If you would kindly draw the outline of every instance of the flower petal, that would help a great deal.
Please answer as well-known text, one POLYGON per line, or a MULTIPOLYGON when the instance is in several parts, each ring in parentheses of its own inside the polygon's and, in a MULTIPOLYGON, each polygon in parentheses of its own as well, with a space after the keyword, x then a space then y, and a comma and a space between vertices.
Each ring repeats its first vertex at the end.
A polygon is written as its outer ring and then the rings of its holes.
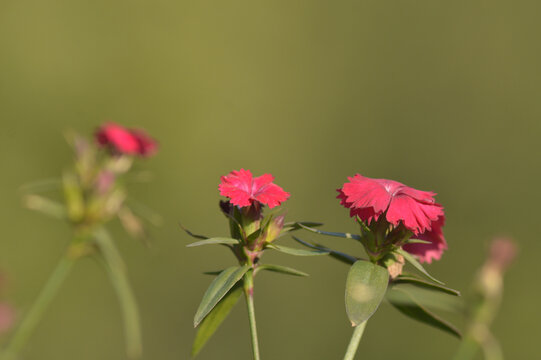
POLYGON ((103 146, 112 146, 114 149, 123 154, 137 154, 139 149, 139 144, 135 136, 127 129, 115 123, 106 123, 99 128, 95 135, 97 143, 103 146))
POLYGON ((288 198, 290 194, 286 192, 280 187, 272 182, 275 178, 270 174, 263 174, 253 180, 252 193, 253 198, 263 204, 267 204, 271 208, 279 205, 288 198))
POLYGON ((239 171, 233 171, 229 174, 221 177, 221 183, 219 186, 220 194, 230 198, 232 204, 242 207, 249 206, 255 201, 267 205, 271 208, 279 205, 289 197, 289 193, 285 192, 282 188, 272 182, 275 178, 270 174, 265 174, 259 177, 254 178, 249 170, 242 169, 239 171))
POLYGON ((157 152, 158 148, 158 143, 144 131, 139 129, 130 130, 138 143, 139 147, 138 150, 138 154, 144 157, 148 157, 152 156, 157 152))
POLYGON ((232 204, 242 207, 251 205, 251 195, 252 175, 250 171, 242 169, 239 171, 233 171, 229 174, 221 177, 221 182, 219 186, 220 195, 225 196, 230 198, 232 204))
POLYGON ((405 195, 400 195, 393 197, 387 211, 386 217, 389 222, 398 227, 399 222, 402 222, 406 228, 416 234, 422 233, 427 230, 431 230, 431 224, 438 219, 439 216, 443 216, 443 208, 438 204, 429 204, 420 202, 409 196, 405 195))
POLYGON ((346 196, 345 201, 351 204, 350 208, 353 207, 358 209, 372 207, 375 213, 381 213, 386 210, 391 199, 391 196, 385 187, 376 179, 367 178, 357 174, 353 178, 349 178, 350 182, 343 184, 342 191, 346 196))
POLYGON ((268 184, 261 188, 258 194, 254 194, 254 199, 258 201, 263 204, 267 204, 271 208, 279 205, 283 202, 289 198, 290 194, 282 189, 282 188, 275 184, 268 184))
POLYGON ((432 242, 429 244, 417 243, 407 244, 403 246, 403 249, 413 255, 416 255, 421 263, 430 263, 434 260, 439 260, 446 249, 448 248, 447 243, 443 235, 442 228, 446 218, 442 215, 436 221, 431 224, 431 230, 425 232, 414 237, 415 238, 432 242))

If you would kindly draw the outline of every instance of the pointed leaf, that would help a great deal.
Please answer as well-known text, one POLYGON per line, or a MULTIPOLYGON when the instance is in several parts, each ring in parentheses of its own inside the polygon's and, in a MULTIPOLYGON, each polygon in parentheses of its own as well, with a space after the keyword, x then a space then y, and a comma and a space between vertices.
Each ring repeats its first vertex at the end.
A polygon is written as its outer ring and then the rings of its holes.
POLYGON ((237 283, 218 303, 202 321, 198 329, 192 348, 191 356, 195 357, 210 338, 229 314, 238 301, 242 294, 242 287, 237 283))
POLYGON ((239 240, 231 238, 217 237, 213 238, 210 238, 202 240, 186 245, 186 247, 194 247, 203 245, 220 244, 240 244, 239 240))
POLYGON ((404 250, 400 248, 396 250, 395 251, 395 252, 402 256, 411 264, 424 275, 431 280, 441 285, 444 285, 444 283, 438 280, 428 273, 424 268, 417 260, 414 256, 404 250))
POLYGON ((370 318, 377 309, 385 294, 388 285, 389 275, 387 270, 383 267, 367 261, 360 260, 354 263, 349 272, 346 283, 345 301, 347 314, 353 326, 357 326, 370 318))
POLYGON ((223 272, 225 270, 218 270, 216 271, 206 271, 202 273, 206 275, 211 275, 216 276, 223 272))
POLYGON ((410 239, 405 243, 410 244, 417 244, 415 243, 422 244, 431 244, 431 242, 429 241, 418 239, 410 239))
POLYGON ((256 268, 256 273, 257 273, 262 270, 266 270, 285 274, 297 276, 309 276, 309 274, 303 272, 295 269, 283 266, 278 265, 264 264, 256 268))
POLYGON ((127 277, 125 265, 113 241, 105 229, 101 228, 95 232, 95 239, 103 257, 103 263, 105 266, 112 284, 117 295, 122 312, 123 318, 126 341, 127 354, 130 359, 140 358, 142 351, 141 328, 137 303, 127 277))
POLYGON ((216 305, 228 292, 242 277, 250 268, 250 267, 246 265, 241 267, 235 266, 226 269, 215 278, 205 293, 201 302, 196 312, 194 319, 194 327, 197 327, 199 324, 216 305))
POLYGON ((292 227, 295 229, 301 229, 300 224, 310 227, 314 227, 323 225, 323 223, 306 221, 301 221, 299 222, 287 222, 283 225, 285 226, 292 227))
POLYGON ((288 234, 288 233, 302 229, 299 224, 302 224, 306 226, 313 227, 324 225, 322 223, 312 222, 286 222, 288 223, 284 223, 284 226, 280 232, 280 234, 275 238, 277 239, 282 237, 288 234))
POLYGON ((318 250, 314 250, 296 249, 274 244, 267 244, 266 247, 291 255, 300 256, 311 256, 326 255, 330 253, 327 251, 318 250))
POLYGON ((25 184, 19 187, 19 191, 27 193, 30 192, 43 192, 60 189, 62 187, 62 183, 61 179, 57 178, 48 178, 50 179, 45 179, 25 184))
POLYGON ((454 326, 433 313, 426 308, 419 304, 413 296, 407 292, 400 289, 393 288, 395 289, 390 290, 388 298, 389 302, 402 313, 411 318, 449 333, 461 339, 462 336, 459 330, 454 326))
POLYGON ((41 196, 37 195, 27 195, 23 197, 23 203, 26 208, 40 212, 58 219, 66 219, 68 214, 66 207, 62 204, 41 196))
POLYGON ((181 228, 183 230, 189 235, 192 237, 199 239, 208 239, 208 237, 203 235, 198 235, 193 233, 186 228, 179 222, 179 225, 181 228))
POLYGON ((357 240, 361 240, 361 237, 358 235, 349 233, 331 232, 324 231, 306 226, 302 223, 298 223, 298 225, 302 228, 315 233, 331 236, 338 237, 353 239, 357 240))
POLYGON ((330 252, 329 253, 330 256, 338 260, 347 264, 351 265, 360 259, 351 255, 331 249, 319 244, 312 244, 308 242, 302 240, 294 236, 292 236, 293 239, 302 244, 313 249, 330 252))
POLYGON ((285 233, 301 229, 303 228, 299 225, 301 224, 308 227, 312 227, 311 228, 323 225, 323 223, 313 222, 286 222, 282 231, 285 233))
POLYGON ((442 285, 436 284, 414 276, 400 275, 395 279, 393 280, 393 284, 408 283, 417 286, 437 291, 439 291, 456 296, 460 296, 460 292, 451 288, 442 285))

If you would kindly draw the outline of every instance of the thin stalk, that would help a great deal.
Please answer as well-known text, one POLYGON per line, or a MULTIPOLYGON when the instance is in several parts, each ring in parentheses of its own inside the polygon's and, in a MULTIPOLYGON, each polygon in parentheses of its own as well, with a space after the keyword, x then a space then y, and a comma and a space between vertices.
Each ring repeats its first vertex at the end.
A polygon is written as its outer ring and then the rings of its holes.
POLYGON ((70 272, 75 262, 74 258, 67 254, 62 257, 32 306, 26 314, 16 330, 5 350, 2 354, 2 359, 9 359, 16 356, 23 348, 31 336, 47 308, 56 295, 59 289, 70 272))
POLYGON ((254 304, 253 293, 254 288, 253 285, 253 271, 248 271, 244 277, 244 292, 246 300, 249 319, 252 346, 253 358, 255 360, 260 360, 259 347, 257 332, 256 323, 254 304))
POLYGON ((366 326, 367 321, 364 321, 364 322, 355 327, 354 331, 347 349, 346 353, 344 357, 344 360, 353 360, 357 351, 359 344, 366 326))

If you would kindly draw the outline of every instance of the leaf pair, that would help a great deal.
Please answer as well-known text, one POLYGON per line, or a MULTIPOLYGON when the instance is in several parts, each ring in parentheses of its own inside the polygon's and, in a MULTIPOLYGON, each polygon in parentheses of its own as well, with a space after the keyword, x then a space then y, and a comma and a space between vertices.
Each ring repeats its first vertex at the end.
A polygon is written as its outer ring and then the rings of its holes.
POLYGON ((461 339, 462 336, 459 330, 453 325, 440 317, 421 304, 412 294, 404 289, 396 287, 394 287, 388 291, 387 301, 403 314, 413 319, 444 331, 461 339))
MULTIPOLYGON (((219 272, 218 276, 214 279, 205 293, 194 318, 194 327, 199 327, 192 348, 192 357, 195 357, 225 319, 238 301, 242 293, 242 285, 241 278, 250 270, 250 266, 234 266, 219 272)), ((308 274, 298 270, 278 265, 263 264, 257 267, 255 273, 264 270, 297 276, 308 276, 308 274)))
MULTIPOLYGON (((450 323, 435 314, 425 307, 409 292, 402 288, 394 286, 387 292, 389 274, 386 269, 378 265, 365 261, 357 261, 351 268, 347 276, 345 301, 347 314, 353 326, 358 326, 370 318, 377 309, 385 296, 389 302, 403 314, 418 321, 437 328, 457 337, 461 337, 460 331, 450 323)), ((412 277, 401 277, 394 283, 409 283, 454 295, 460 295, 457 291, 443 286, 434 284, 412 277)))

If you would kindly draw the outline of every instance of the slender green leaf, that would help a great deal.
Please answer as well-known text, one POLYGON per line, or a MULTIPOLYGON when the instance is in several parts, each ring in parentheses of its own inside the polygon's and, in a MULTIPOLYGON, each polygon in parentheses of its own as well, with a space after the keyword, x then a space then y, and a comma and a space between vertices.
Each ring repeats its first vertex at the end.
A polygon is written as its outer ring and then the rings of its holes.
POLYGON ((37 211, 53 217, 59 219, 63 220, 67 218, 67 211, 66 207, 62 204, 51 200, 47 198, 37 195, 27 195, 23 197, 23 205, 29 209, 37 211))
POLYGON ((431 280, 441 285, 444 285, 444 283, 438 280, 428 273, 420 263, 411 254, 400 248, 396 250, 395 251, 395 252, 402 256, 411 264, 424 275, 431 280))
POLYGON ((461 333, 457 328, 445 320, 436 315, 420 304, 416 300, 411 294, 401 289, 394 288, 390 290, 387 298, 392 305, 405 315, 416 320, 449 333, 461 339, 461 333))
POLYGON ((306 273, 292 268, 278 265, 264 264, 265 265, 261 265, 256 268, 256 273, 257 273, 262 270, 265 270, 275 272, 292 275, 297 276, 308 276, 310 275, 306 273))
POLYGON ((431 244, 431 242, 429 241, 418 239, 412 239, 414 238, 407 240, 406 244, 431 244))
POLYGON ((300 256, 311 256, 326 255, 330 253, 327 251, 318 250, 314 250, 296 249, 274 244, 267 244, 266 247, 269 248, 291 255, 300 256))
POLYGON ((460 292, 451 288, 442 285, 436 284, 414 276, 400 275, 395 279, 393 280, 393 284, 408 283, 417 286, 437 291, 439 291, 456 296, 460 296, 460 292))
POLYGON ((241 267, 235 266, 226 269, 215 278, 205 293, 201 302, 196 312, 194 319, 194 327, 197 327, 199 324, 216 305, 228 292, 243 276, 250 268, 250 267, 246 265, 241 267))
POLYGON ((313 249, 330 252, 329 253, 330 256, 338 260, 347 264, 351 265, 360 259, 351 255, 331 249, 319 244, 313 244, 302 240, 294 236, 292 236, 293 239, 302 244, 313 249))
POLYGON ((216 276, 223 272, 225 270, 218 270, 216 271, 209 271, 203 272, 203 274, 208 275, 212 275, 216 276))
POLYGON ((217 237, 213 238, 210 238, 202 240, 186 245, 188 247, 194 247, 203 245, 220 244, 240 244, 239 240, 231 238, 217 237))
POLYGON ((202 235, 198 235, 193 233, 186 228, 179 222, 179 225, 181 228, 183 230, 189 235, 192 237, 199 239, 206 240, 204 239, 209 239, 209 237, 202 235))
POLYGON ((377 309, 383 298, 387 289, 389 277, 387 269, 383 267, 367 261, 360 260, 354 263, 350 269, 347 277, 345 297, 346 309, 348 316, 353 326, 357 326, 370 318, 377 309))
POLYGON ((405 291, 417 300, 423 306, 432 310, 440 310, 449 313, 464 314, 464 302, 461 297, 452 295, 442 291, 436 291, 433 289, 426 287, 419 286, 409 283, 390 283, 389 286, 393 288, 391 289, 405 291))
POLYGON ((57 178, 51 178, 47 179, 40 180, 22 185, 19 189, 19 191, 27 193, 30 192, 42 192, 61 189, 62 185, 61 179, 57 178))
POLYGON ((191 356, 195 357, 229 314, 238 301, 242 294, 242 287, 237 283, 218 303, 203 320, 199 326, 192 348, 191 356))
POLYGON ((287 232, 298 230, 303 228, 299 225, 301 224, 305 226, 313 228, 313 227, 322 226, 323 224, 324 223, 312 222, 308 222, 305 221, 301 222, 288 222, 284 223, 284 227, 282 231, 287 232))
POLYGON ((112 284, 117 295, 122 312, 126 339, 127 354, 130 359, 136 359, 141 357, 142 351, 141 328, 137 303, 127 277, 125 265, 113 241, 105 229, 101 228, 95 232, 95 239, 103 257, 103 263, 105 266, 112 284))
POLYGON ((353 239, 357 240, 361 240, 361 238, 359 235, 348 233, 334 232, 330 232, 324 231, 310 227, 306 226, 302 223, 298 223, 299 226, 304 229, 315 233, 331 236, 338 237, 353 239))
POLYGON ((312 222, 286 222, 288 223, 284 223, 284 226, 280 232, 280 234, 275 238, 277 239, 282 237, 288 234, 288 233, 302 229, 299 224, 302 224, 306 226, 313 227, 324 225, 322 223, 312 222))

